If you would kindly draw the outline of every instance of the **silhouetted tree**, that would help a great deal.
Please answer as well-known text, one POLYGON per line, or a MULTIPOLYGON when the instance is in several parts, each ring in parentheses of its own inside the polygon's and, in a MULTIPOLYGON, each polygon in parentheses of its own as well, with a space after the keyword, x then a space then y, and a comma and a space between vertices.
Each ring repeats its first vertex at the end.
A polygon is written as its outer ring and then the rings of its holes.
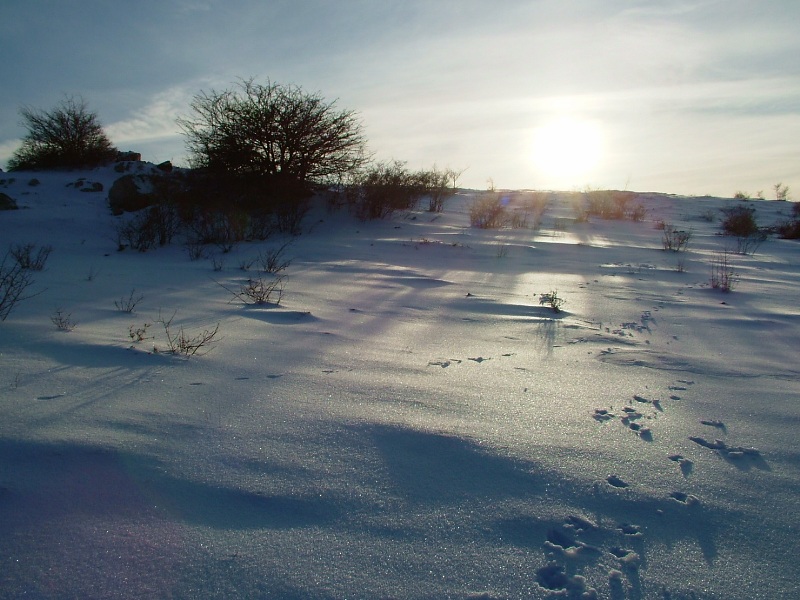
POLYGON ((115 158, 117 151, 104 132, 95 113, 89 111, 83 98, 66 97, 58 106, 48 112, 24 106, 20 111, 29 134, 23 138, 22 146, 14 152, 8 163, 9 170, 49 169, 54 168, 78 168, 95 166, 109 162, 115 158))
POLYGON ((307 93, 298 87, 281 85, 271 82, 261 85, 251 79, 240 82, 234 90, 202 92, 193 98, 191 116, 177 120, 186 137, 191 166, 216 173, 262 176, 289 185, 335 182, 365 162, 365 141, 359 119, 353 111, 336 109, 335 102, 327 102, 318 95, 307 93))

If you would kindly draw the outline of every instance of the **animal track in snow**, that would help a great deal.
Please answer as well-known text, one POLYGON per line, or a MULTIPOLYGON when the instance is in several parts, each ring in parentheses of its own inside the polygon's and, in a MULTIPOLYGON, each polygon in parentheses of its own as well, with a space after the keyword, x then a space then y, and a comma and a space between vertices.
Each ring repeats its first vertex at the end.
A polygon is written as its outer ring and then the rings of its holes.
POLYGON ((679 454, 674 454, 667 457, 672 461, 677 463, 680 467, 682 473, 684 477, 688 477, 691 473, 693 469, 693 462, 679 454))

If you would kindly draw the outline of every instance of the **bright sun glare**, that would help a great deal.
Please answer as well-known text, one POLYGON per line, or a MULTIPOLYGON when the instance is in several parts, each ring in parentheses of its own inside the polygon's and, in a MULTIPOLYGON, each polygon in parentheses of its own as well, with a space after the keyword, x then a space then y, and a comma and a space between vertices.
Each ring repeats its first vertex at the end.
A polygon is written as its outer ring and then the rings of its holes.
POLYGON ((535 129, 533 135, 533 157, 534 166, 540 177, 552 185, 572 186, 588 183, 582 179, 587 177, 596 166, 602 155, 602 134, 599 126, 593 122, 569 117, 563 117, 551 121, 535 129))

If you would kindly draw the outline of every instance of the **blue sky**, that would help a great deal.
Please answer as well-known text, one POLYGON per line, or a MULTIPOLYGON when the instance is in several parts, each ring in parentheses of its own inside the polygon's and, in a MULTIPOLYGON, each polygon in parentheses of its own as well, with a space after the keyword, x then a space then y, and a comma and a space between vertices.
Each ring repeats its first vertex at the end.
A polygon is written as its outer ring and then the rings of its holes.
POLYGON ((142 152, 146 160, 185 163, 185 147, 174 118, 188 113, 190 99, 200 91, 229 88, 241 77, 299 85, 360 114, 372 153, 379 159, 399 158, 415 168, 437 166, 465 169, 459 184, 482 189, 490 179, 497 187, 551 189, 609 188, 729 196, 739 190, 770 196, 777 181, 791 186, 790 196, 800 200, 800 3, 795 0, 494 0, 271 0, 141 0, 127 4, 110 0, 4 0, 0 22, 0 163, 3 167, 25 133, 18 114, 21 106, 50 109, 67 95, 81 95, 100 118, 115 146, 142 152))

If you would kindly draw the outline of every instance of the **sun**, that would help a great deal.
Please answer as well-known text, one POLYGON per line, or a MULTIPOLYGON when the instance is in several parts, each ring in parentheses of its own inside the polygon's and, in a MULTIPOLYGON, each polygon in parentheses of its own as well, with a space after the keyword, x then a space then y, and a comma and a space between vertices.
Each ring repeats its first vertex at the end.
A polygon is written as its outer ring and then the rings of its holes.
POLYGON ((533 133, 533 164, 541 183, 552 186, 566 187, 584 184, 601 159, 603 148, 603 138, 600 126, 596 122, 570 117, 561 117, 550 121, 535 129, 533 133))

